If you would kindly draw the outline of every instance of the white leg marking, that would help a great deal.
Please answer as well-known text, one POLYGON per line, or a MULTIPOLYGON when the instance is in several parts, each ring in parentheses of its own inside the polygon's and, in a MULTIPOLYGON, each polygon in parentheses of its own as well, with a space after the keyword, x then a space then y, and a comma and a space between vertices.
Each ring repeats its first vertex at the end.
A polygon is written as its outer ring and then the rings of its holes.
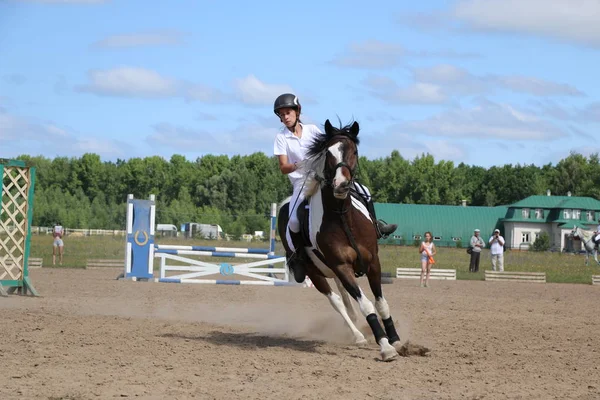
POLYGON ((390 318, 390 311, 389 306, 387 302, 384 297, 383 297, 376 299, 376 301, 375 306, 379 315, 382 319, 383 320, 390 318))
POLYGON ((359 287, 361 295, 358 299, 358 301, 361 312, 365 318, 369 315, 375 313, 375 309, 372 302, 365 296, 363 291, 359 287))
MULTIPOLYGON (((385 337, 380 339, 379 343, 380 347, 380 354, 383 361, 390 361, 394 359, 399 355, 395 348, 390 344, 388 339, 389 338, 385 337)), ((365 296, 361 288, 361 296, 359 299, 359 304, 361 311, 365 317, 371 314, 375 313, 375 308, 370 300, 365 296)), ((388 318, 389 316, 389 306, 388 308, 388 318)), ((387 302, 385 304, 387 307, 387 302)))
POLYGON ((363 345, 367 343, 367 342, 363 334, 359 331, 351 320, 345 308, 342 300, 340 296, 333 292, 332 292, 327 296, 331 304, 336 311, 340 314, 351 330, 354 336, 355 340, 355 344, 359 345, 363 345))
POLYGON ((339 279, 335 276, 334 280, 339 291, 345 307, 351 320, 356 323, 357 319, 355 310, 349 294, 339 279))

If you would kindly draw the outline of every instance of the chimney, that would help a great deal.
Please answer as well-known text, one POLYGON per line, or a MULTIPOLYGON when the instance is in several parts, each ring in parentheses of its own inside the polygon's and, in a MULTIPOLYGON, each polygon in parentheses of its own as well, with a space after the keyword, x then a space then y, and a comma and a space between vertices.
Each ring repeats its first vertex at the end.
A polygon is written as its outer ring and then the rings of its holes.
POLYGON ((567 194, 568 197, 571 197, 571 191, 568 191, 567 194))
POLYGON ((463 199, 461 202, 463 207, 466 207, 467 205, 467 200, 463 199))
POLYGON ((547 196, 551 196, 551 192, 549 188, 547 191, 547 196))

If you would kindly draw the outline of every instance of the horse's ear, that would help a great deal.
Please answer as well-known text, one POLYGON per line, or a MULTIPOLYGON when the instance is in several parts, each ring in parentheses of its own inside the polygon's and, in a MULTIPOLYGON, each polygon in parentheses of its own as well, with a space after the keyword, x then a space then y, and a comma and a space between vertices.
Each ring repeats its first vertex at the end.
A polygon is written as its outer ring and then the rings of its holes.
POLYGON ((351 125, 350 130, 350 132, 353 137, 356 137, 359 133, 359 125, 357 121, 356 121, 351 125))
POLYGON ((329 136, 331 136, 333 131, 333 127, 328 118, 325 122, 324 126, 326 135, 329 136))

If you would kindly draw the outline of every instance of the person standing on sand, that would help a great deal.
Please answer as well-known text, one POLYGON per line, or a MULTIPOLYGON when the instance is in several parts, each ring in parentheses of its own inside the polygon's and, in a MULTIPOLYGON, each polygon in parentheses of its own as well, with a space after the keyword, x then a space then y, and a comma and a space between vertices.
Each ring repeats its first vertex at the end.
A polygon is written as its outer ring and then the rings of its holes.
POLYGON ((53 235, 53 266, 56 262, 56 254, 58 251, 59 257, 59 262, 61 266, 63 262, 64 244, 62 238, 64 234, 64 229, 59 221, 54 227, 52 235, 53 235))

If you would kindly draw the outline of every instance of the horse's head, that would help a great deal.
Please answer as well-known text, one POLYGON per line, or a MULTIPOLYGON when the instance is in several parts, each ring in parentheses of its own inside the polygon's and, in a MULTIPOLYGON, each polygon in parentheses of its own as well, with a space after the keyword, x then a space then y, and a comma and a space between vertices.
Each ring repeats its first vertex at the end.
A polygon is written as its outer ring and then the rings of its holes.
POLYGON ((347 126, 338 129, 332 126, 328 119, 324 124, 325 134, 317 137, 311 146, 308 151, 309 159, 309 168, 315 176, 315 180, 322 182, 333 189, 333 195, 338 199, 345 199, 349 192, 358 163, 358 153, 357 148, 359 141, 357 136, 359 132, 359 124, 355 122, 347 126))

